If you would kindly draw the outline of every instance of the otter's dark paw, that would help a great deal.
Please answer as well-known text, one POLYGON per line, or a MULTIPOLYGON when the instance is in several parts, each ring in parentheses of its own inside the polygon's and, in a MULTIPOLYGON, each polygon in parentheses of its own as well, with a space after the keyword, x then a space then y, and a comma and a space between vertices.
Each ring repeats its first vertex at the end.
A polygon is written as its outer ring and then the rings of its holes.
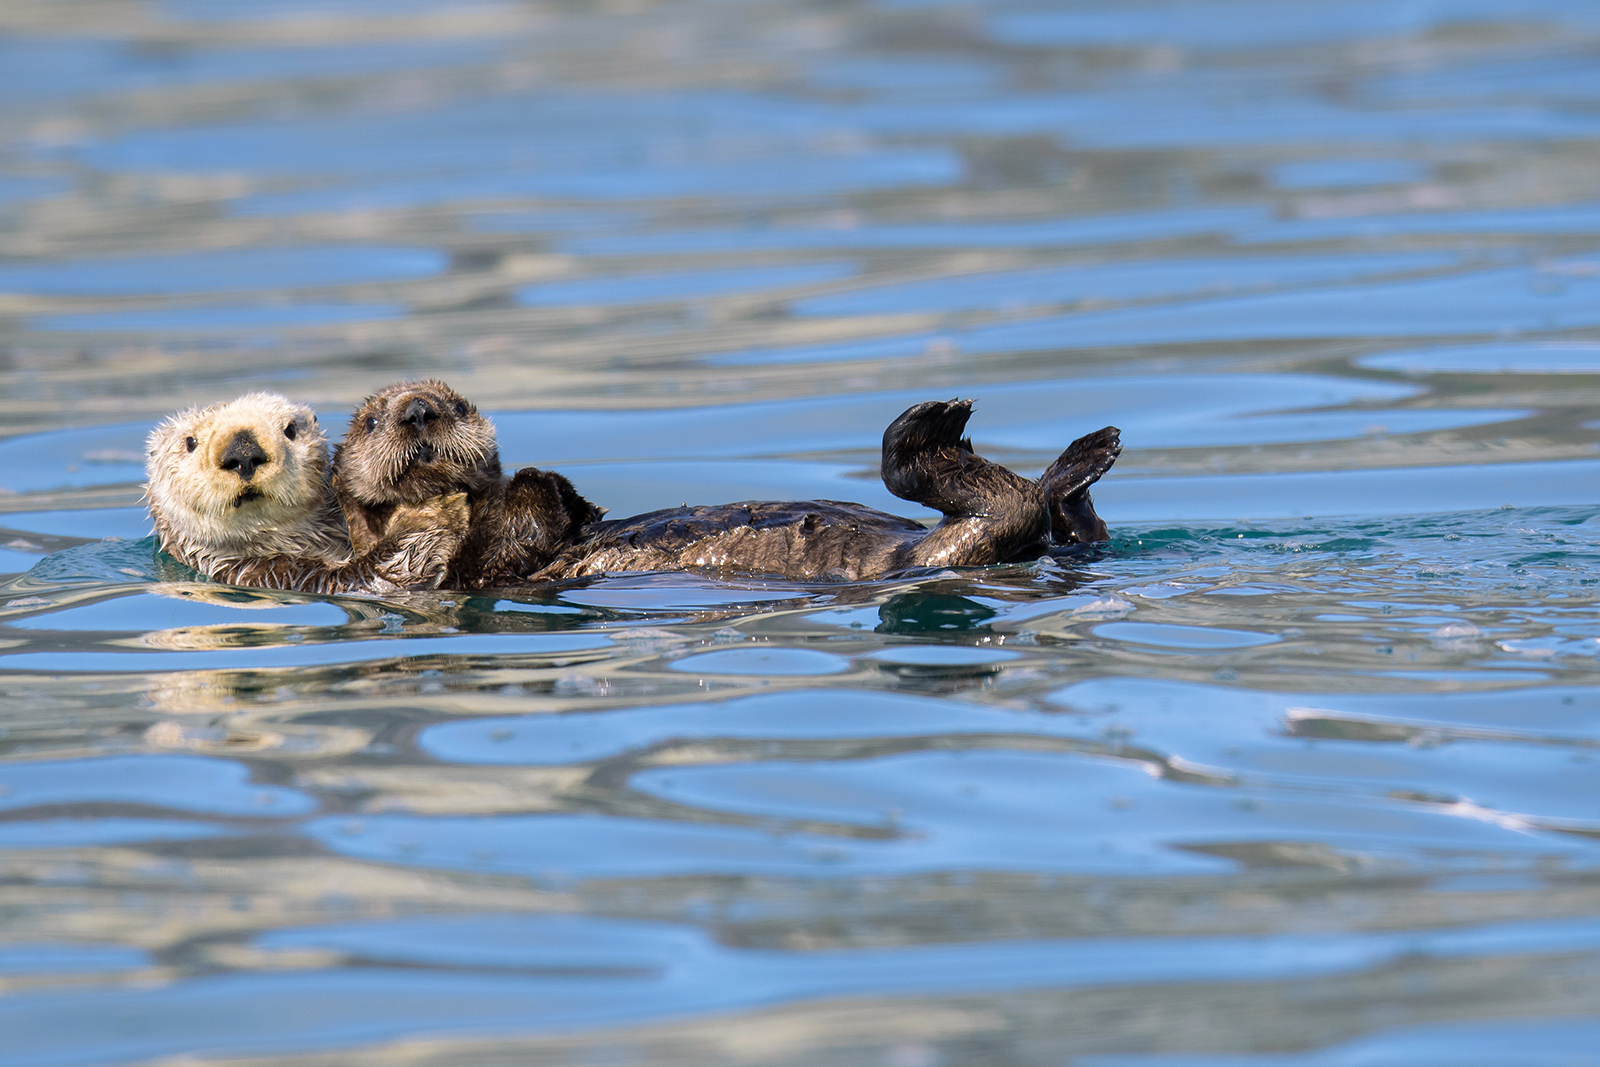
POLYGON ((367 557, 377 550, 384 537, 389 522, 391 508, 387 504, 369 508, 357 505, 344 509, 353 554, 355 558, 367 557))
POLYGON ((576 538, 581 527, 601 519, 605 511, 581 496, 568 479, 558 473, 524 467, 515 474, 506 491, 506 514, 518 541, 548 553, 552 553, 576 538))

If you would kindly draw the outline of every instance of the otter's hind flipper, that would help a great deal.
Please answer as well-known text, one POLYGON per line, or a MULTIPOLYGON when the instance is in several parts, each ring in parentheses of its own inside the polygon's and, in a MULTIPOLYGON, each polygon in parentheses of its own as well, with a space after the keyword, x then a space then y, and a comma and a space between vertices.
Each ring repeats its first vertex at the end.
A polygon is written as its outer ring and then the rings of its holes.
POLYGON ((931 507, 945 514, 964 513, 962 505, 952 498, 952 494, 962 495, 965 488, 959 478, 952 480, 951 473, 960 469, 962 457, 974 455, 970 439, 962 436, 972 411, 972 401, 954 399, 948 402, 928 401, 912 406, 895 419, 885 431, 882 444, 881 475, 887 488, 896 496, 931 507))
POLYGON ((1114 463, 1121 451, 1120 429, 1108 426, 1078 439, 1070 444, 1038 481, 1048 503, 1052 541, 1057 544, 1092 543, 1108 540, 1109 530, 1095 511, 1089 489, 1114 463))
POLYGON ((946 515, 943 522, 913 546, 906 566, 977 566, 1009 560, 1043 542, 1048 529, 1039 485, 975 454, 970 439, 962 436, 973 406, 970 400, 923 402, 905 411, 884 433, 881 472, 887 488, 896 495, 935 509, 946 515))

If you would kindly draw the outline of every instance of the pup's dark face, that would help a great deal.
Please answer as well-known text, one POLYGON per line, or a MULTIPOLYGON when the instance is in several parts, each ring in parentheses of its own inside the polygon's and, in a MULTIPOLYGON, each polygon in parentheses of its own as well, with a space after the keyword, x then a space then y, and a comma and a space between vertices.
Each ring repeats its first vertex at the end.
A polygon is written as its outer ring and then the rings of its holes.
POLYGON ((347 434, 334 455, 334 473, 340 493, 364 505, 401 503, 416 504, 448 493, 481 493, 501 478, 494 428, 472 404, 438 379, 393 384, 363 402, 354 413, 347 434))

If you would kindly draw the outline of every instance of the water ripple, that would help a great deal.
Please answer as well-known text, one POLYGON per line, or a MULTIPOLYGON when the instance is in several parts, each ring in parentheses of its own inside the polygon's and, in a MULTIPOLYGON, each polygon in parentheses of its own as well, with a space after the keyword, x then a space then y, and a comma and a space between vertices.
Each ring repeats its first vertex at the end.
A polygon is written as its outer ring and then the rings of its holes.
POLYGON ((0 19, 0 731, 0 1064, 271 1061, 350 1067, 598 1063, 807 1065, 1590 1063, 1595 998, 1600 520, 1596 12, 1580 0, 1039 5, 1032 0, 568 4, 410 0, 15 0, 0 19), (887 492, 877 471, 882 428, 917 400, 972 397, 974 448, 1032 477, 1084 432, 1115 424, 1128 450, 1093 493, 1112 540, 1007 565, 842 584, 729 573, 619 575, 510 589, 328 597, 219 586, 158 553, 140 497, 147 431, 169 411, 269 388, 315 406, 328 427, 389 380, 446 377, 495 419, 505 465, 556 468, 615 516, 688 502, 826 496, 937 520, 887 492))

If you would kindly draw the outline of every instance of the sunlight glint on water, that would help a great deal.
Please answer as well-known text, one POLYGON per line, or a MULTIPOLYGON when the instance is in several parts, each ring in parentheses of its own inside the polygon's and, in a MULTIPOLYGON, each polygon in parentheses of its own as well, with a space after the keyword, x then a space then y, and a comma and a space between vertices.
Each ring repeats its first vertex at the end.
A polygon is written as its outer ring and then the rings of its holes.
POLYGON ((1600 1064, 1600 614, 1600 117, 1600 18, 1591 2, 1162 0, 1139 4, 661 0, 630 4, 418 0, 20 0, 0 10, 0 1066, 229 1062, 329 1067, 511 1063, 1113 1067, 1600 1064), (886 492, 876 473, 882 427, 914 400, 972 396, 978 449, 1032 475, 1077 435, 1113 422, 1129 448, 1095 494, 1114 541, 1068 559, 854 585, 804 586, 739 575, 626 575, 556 587, 374 599, 303 596, 214 586, 155 553, 139 498, 145 433, 167 411, 263 387, 315 404, 336 435, 357 399, 397 377, 441 375, 495 416, 506 463, 555 466, 615 516, 690 501, 823 496, 932 517, 886 492))

